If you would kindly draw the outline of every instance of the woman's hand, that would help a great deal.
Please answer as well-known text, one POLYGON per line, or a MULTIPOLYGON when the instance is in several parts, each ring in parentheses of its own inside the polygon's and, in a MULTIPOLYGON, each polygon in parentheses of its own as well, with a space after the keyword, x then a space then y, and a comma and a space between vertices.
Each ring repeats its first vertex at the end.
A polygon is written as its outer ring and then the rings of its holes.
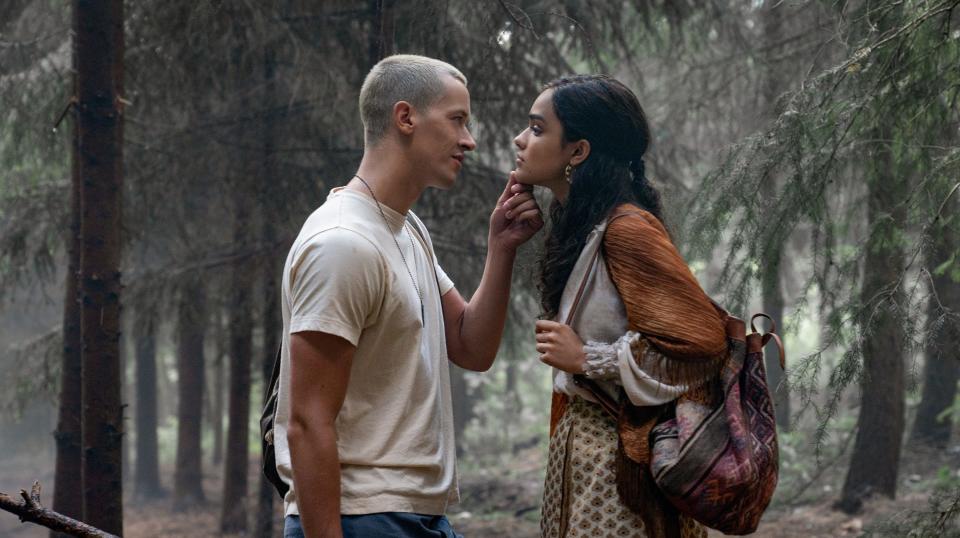
POLYGON ((569 325, 547 320, 537 320, 536 325, 536 349, 540 356, 541 362, 558 369, 574 374, 583 374, 586 357, 583 348, 583 342, 573 329, 569 325))

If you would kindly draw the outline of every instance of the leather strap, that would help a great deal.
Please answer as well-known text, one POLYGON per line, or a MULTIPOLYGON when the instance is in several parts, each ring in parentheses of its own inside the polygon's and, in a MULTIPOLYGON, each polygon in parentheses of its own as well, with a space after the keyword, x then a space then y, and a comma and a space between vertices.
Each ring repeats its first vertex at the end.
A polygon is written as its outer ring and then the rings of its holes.
MULTIPOLYGON (((619 418, 620 408, 619 403, 606 392, 594 381, 581 374, 575 374, 572 379, 576 385, 588 391, 600 404, 602 408, 616 420, 619 418)), ((570 326, 574 317, 588 282, 596 266, 602 246, 602 237, 600 242, 590 262, 587 270, 581 282, 564 324, 570 326)), ((642 213, 630 211, 615 214, 608 219, 607 226, 618 218, 629 215, 638 215, 642 217, 642 213)))
MULTIPOLYGON (((580 302, 587 283, 592 274, 602 248, 602 237, 601 243, 597 248, 589 264, 587 271, 582 280, 565 322, 566 325, 570 325, 572 321, 580 302)), ((610 217, 607 222, 607 227, 616 219, 629 215, 637 215, 643 218, 641 212, 630 211, 617 213, 610 217)))
POLYGON ((570 325, 574 317, 585 290, 585 288, 594 270, 601 249, 598 247, 593 256, 588 266, 587 272, 585 274, 578 289, 565 321, 565 325, 570 325))
POLYGON ((587 390, 596 399, 606 413, 616 420, 619 420, 620 408, 619 403, 599 386, 596 382, 578 374, 573 376, 573 380, 576 385, 587 390))
POLYGON ((779 362, 782 370, 785 370, 785 350, 781 339, 776 332, 776 323, 770 316, 764 313, 757 313, 752 316, 750 320, 751 331, 754 333, 759 333, 755 326, 755 320, 759 317, 766 318, 770 323, 770 329, 763 333, 760 342, 761 349, 767 345, 772 339, 778 348, 779 358, 779 362))

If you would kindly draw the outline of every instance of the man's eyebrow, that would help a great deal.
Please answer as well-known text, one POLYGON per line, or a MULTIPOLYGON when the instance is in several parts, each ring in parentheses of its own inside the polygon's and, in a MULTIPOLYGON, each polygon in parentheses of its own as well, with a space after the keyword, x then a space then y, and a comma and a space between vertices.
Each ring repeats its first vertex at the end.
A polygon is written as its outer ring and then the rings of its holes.
POLYGON ((451 114, 451 116, 462 115, 468 117, 470 116, 470 114, 467 110, 463 109, 456 109, 458 110, 454 110, 451 114))
POLYGON ((530 120, 536 120, 545 121, 545 119, 543 116, 536 114, 530 114, 529 117, 530 120))

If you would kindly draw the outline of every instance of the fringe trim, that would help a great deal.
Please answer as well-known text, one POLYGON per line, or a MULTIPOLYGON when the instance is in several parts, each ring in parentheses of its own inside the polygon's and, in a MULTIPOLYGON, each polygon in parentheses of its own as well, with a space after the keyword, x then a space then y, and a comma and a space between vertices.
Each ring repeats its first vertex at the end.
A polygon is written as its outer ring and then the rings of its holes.
POLYGON ((679 513, 659 491, 647 467, 629 458, 625 453, 622 439, 619 439, 615 462, 616 483, 618 496, 624 505, 639 516, 644 524, 646 536, 650 538, 681 538, 681 528, 679 513))
POLYGON ((662 353, 645 337, 635 338, 631 343, 631 350, 634 357, 643 370, 661 382, 672 385, 684 385, 691 388, 695 388, 714 378, 718 377, 726 361, 727 355, 711 357, 704 357, 699 360, 684 359, 680 360, 673 359, 662 353))

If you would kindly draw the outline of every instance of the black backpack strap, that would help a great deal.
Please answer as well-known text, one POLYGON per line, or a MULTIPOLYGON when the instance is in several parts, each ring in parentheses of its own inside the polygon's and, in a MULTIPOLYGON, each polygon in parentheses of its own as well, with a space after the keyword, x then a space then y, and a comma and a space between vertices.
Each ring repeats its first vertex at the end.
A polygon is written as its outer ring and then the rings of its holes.
POLYGON ((274 391, 277 390, 280 370, 282 347, 282 344, 278 346, 272 371, 269 382, 266 386, 263 401, 266 402, 274 391))

